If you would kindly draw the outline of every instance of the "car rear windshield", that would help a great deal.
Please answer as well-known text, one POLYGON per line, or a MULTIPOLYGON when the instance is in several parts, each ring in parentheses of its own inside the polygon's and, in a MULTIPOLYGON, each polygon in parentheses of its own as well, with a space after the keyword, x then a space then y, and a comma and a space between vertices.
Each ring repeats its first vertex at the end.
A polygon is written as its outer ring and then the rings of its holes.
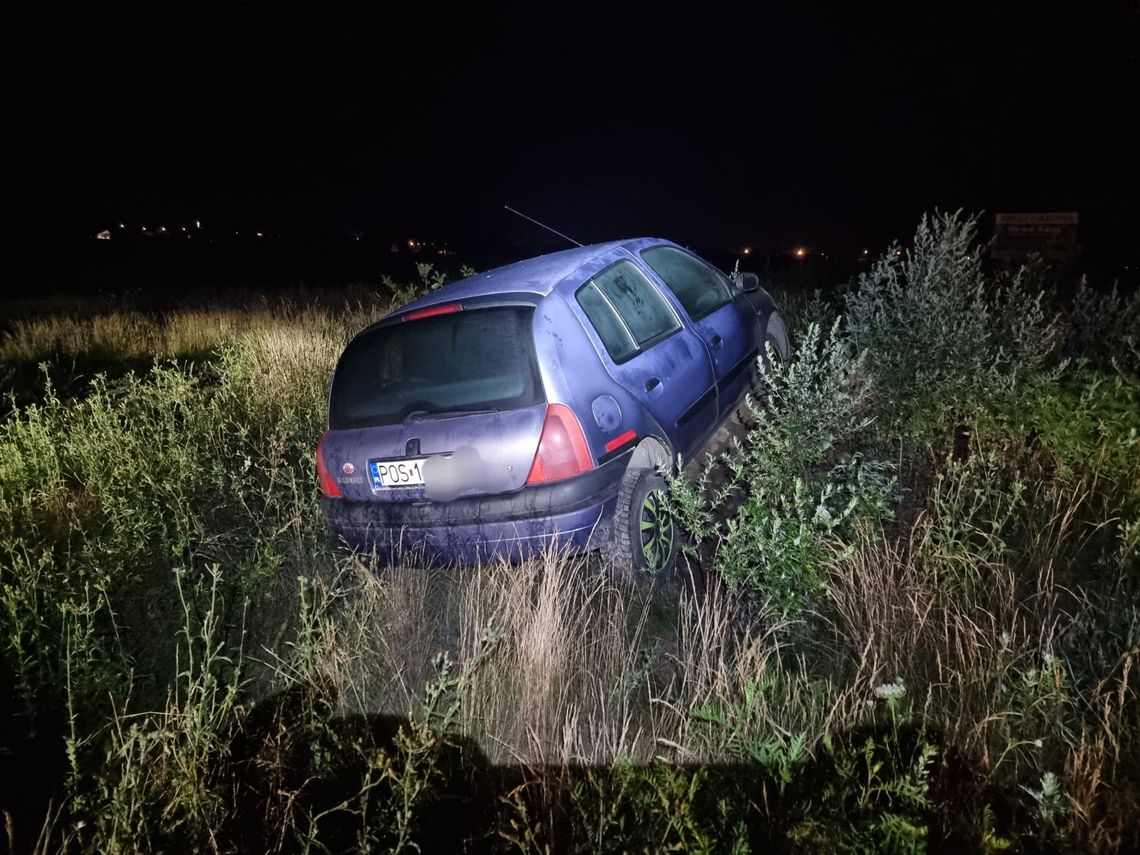
POLYGON ((496 307, 455 312, 382 327, 355 338, 341 358, 333 380, 330 404, 330 427, 334 429, 396 424, 411 419, 441 417, 475 411, 495 411, 525 407, 544 402, 532 335, 533 307, 496 307))

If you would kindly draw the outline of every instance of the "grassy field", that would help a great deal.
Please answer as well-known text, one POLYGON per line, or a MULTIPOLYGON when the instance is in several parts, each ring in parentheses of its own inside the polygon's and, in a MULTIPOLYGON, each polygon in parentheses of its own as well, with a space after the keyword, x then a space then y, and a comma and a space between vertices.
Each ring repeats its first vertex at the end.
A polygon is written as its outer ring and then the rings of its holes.
POLYGON ((331 543, 320 515, 313 460, 331 367, 348 337, 416 290, 439 286, 430 273, 403 289, 164 311, 50 312, 9 321, 0 341, 0 383, 8 396, 0 426, 0 801, 11 851, 662 851, 1140 850, 1140 388, 1140 299, 1080 290, 1072 301, 1052 298, 1048 270, 991 271, 968 217, 934 216, 858 280, 824 295, 781 294, 798 354, 767 376, 768 395, 750 404, 739 439, 694 478, 675 480, 672 496, 689 538, 677 577, 655 586, 591 557, 552 555, 523 566, 382 568, 331 543))

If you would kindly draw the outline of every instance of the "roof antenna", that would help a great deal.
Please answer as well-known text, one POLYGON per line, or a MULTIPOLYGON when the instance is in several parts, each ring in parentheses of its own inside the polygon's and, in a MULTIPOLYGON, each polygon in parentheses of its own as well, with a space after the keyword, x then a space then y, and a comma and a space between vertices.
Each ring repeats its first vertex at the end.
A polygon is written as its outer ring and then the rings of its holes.
POLYGON ((583 244, 556 230, 513 208, 508 205, 502 206, 507 210, 527 220, 580 247, 584 245, 583 244))

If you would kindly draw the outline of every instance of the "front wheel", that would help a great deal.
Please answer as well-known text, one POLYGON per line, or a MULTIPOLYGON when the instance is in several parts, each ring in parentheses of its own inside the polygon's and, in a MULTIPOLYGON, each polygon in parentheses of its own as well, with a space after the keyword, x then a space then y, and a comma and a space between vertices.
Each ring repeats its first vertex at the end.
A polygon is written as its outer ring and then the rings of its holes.
MULTIPOLYGON (((754 396, 763 394, 765 387, 765 374, 773 368, 767 345, 772 344, 772 354, 780 364, 787 362, 791 354, 791 344, 785 321, 779 310, 772 310, 766 326, 764 343, 761 347, 758 364, 754 365, 750 377, 751 390, 754 396)), ((746 418, 747 406, 743 405, 738 411, 741 422, 746 418)))
POLYGON ((666 480, 654 469, 631 469, 626 470, 620 489, 613 522, 612 537, 606 551, 615 562, 623 566, 631 566, 635 571, 657 577, 666 575, 672 568, 676 559, 678 540, 676 526, 668 505, 666 480))
POLYGON ((791 346, 787 328, 782 315, 778 310, 773 310, 769 318, 765 335, 765 344, 772 343, 777 359, 782 362, 786 362, 791 354, 791 346))

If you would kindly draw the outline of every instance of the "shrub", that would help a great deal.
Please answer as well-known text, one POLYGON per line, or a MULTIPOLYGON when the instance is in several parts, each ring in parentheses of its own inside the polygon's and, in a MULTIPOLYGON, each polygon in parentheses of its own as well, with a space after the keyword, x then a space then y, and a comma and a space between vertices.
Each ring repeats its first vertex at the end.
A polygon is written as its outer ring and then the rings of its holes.
POLYGON ((712 541, 714 566, 731 585, 757 589, 782 613, 798 613, 807 599, 823 590, 827 540, 851 534, 858 523, 883 520, 891 513, 888 500, 894 485, 892 465, 851 449, 870 424, 866 405, 869 392, 863 370, 864 356, 854 356, 841 337, 838 319, 825 339, 818 326, 810 326, 793 361, 786 363, 773 359, 769 367, 761 363, 767 394, 746 404, 754 422, 743 443, 737 441, 721 458, 726 481, 710 498, 707 484, 715 461, 709 463, 698 485, 675 478, 671 492, 682 523, 698 543, 712 541))
POLYGON ((1115 283, 1108 293, 1094 291, 1082 277, 1074 296, 1067 317, 1069 326, 1064 348, 1065 354, 1072 359, 1087 361, 1092 367, 1102 371, 1109 371, 1114 368, 1134 374, 1140 373, 1140 288, 1128 296, 1120 294, 1115 283))
POLYGON ((1059 344, 1060 326, 1047 309, 1040 285, 1040 268, 1024 267, 1009 275, 993 276, 985 268, 985 247, 976 243, 977 217, 954 213, 923 216, 911 247, 905 251, 894 244, 846 297, 846 330, 858 352, 866 355, 866 367, 875 384, 877 412, 881 414, 883 426, 918 441, 942 435, 959 423, 999 410, 1027 378, 1032 379, 1041 371, 1059 344))
POLYGON ((1059 475, 1071 478, 1083 472, 1096 472, 1126 487, 1136 482, 1140 469, 1140 375, 1112 369, 1098 371, 1082 363, 1023 386, 1017 399, 1004 411, 987 420, 981 427, 990 433, 1024 442, 1026 452, 1041 448, 1048 452, 1059 475))

